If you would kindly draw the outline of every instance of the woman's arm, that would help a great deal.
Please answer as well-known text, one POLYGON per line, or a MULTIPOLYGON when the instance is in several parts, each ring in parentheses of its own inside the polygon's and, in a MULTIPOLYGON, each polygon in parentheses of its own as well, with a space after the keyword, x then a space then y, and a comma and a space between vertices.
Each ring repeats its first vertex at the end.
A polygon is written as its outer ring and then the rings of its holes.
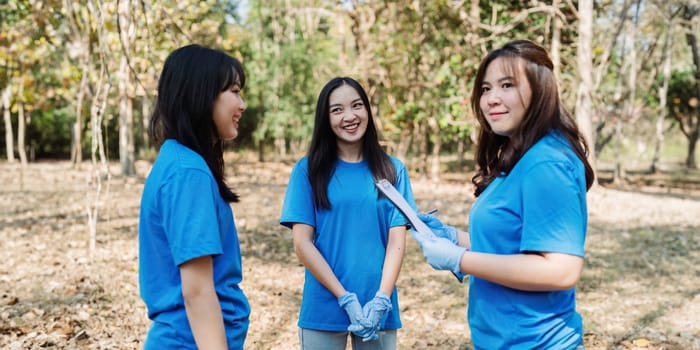
POLYGON ((182 283, 182 291, 185 304, 186 313, 194 336, 196 344, 199 349, 228 349, 221 309, 214 285, 212 260, 212 256, 204 256, 183 263, 180 267, 180 272, 182 283))
POLYGON ((471 245, 470 238, 468 232, 457 229, 456 228, 458 240, 458 245, 464 247, 468 249, 471 249, 471 245))
POLYGON ((380 285, 380 290, 390 297, 392 293, 399 275, 405 254, 406 232, 406 226, 396 226, 389 229, 388 239, 384 263, 380 285))
POLYGON ((462 272, 512 288, 527 291, 543 291, 566 290, 574 287, 580 278, 583 266, 583 257, 559 253, 542 253, 502 255, 482 253, 467 251, 461 256, 460 267, 462 272))
POLYGON ((335 275, 327 262, 313 243, 314 228, 310 225, 299 223, 294 223, 292 227, 293 241, 295 252, 299 259, 318 281, 338 298, 345 293, 345 289, 335 275))

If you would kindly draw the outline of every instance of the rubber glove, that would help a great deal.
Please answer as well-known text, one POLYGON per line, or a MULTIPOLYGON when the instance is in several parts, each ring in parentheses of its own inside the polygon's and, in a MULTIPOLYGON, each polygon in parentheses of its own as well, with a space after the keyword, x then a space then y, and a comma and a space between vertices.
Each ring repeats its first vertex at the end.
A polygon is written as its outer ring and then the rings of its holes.
POLYGON ((443 224, 437 217, 431 214, 423 213, 418 214, 419 219, 425 223, 433 232, 436 236, 445 238, 453 243, 458 244, 459 240, 457 231, 454 227, 447 225, 443 224))
POLYGON ((347 292, 339 297, 338 298, 338 302, 341 308, 343 308, 347 314, 351 323, 348 328, 348 331, 355 333, 359 336, 364 337, 372 333, 370 329, 371 324, 367 319, 363 317, 362 307, 360 304, 356 294, 351 292, 347 292))
POLYGON ((423 234, 414 230, 410 230, 412 236, 418 243, 427 262, 436 270, 451 270, 458 278, 464 275, 461 271, 461 257, 468 249, 457 245, 445 238, 423 234))
POLYGON ((363 337, 364 342, 378 339, 378 332, 380 328, 380 324, 385 315, 392 310, 392 304, 388 295, 380 290, 376 292, 375 297, 363 306, 363 316, 372 324, 371 328, 372 332, 367 336, 363 337))

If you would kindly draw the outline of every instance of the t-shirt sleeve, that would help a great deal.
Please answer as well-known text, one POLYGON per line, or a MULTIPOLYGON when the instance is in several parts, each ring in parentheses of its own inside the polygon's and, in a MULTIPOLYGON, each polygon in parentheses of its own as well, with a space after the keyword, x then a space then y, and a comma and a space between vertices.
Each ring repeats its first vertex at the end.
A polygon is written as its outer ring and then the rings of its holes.
POLYGON ((170 179, 161 190, 164 228, 175 264, 179 266, 185 262, 202 256, 223 254, 222 245, 217 215, 216 201, 219 194, 217 185, 211 175, 199 169, 182 169, 170 179))
MULTIPOLYGON (((402 163, 397 160, 394 161, 397 174, 397 180, 395 187, 399 193, 403 196, 412 208, 417 211, 417 206, 415 202, 407 169, 402 163)), ((409 222, 397 207, 392 206, 392 214, 390 223, 390 227, 407 225, 409 222)))
POLYGON ((555 252, 583 256, 587 218, 585 202, 585 188, 582 189, 578 177, 584 175, 578 173, 576 168, 567 162, 543 162, 536 165, 523 177, 523 227, 521 245, 521 251, 555 252))
POLYGON ((315 227, 315 210, 313 198, 313 192, 309 180, 307 162, 301 161, 296 164, 292 170, 286 191, 281 214, 280 224, 291 229, 294 223, 304 223, 315 227))

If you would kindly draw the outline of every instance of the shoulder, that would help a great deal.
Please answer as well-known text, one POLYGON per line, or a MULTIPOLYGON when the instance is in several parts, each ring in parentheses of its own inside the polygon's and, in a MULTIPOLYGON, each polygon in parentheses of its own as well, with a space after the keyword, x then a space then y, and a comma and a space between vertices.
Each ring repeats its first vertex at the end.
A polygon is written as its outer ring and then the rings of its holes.
POLYGON ((309 164, 308 157, 304 156, 296 162, 292 168, 292 174, 308 174, 308 168, 309 164))
POLYGON ((211 175, 211 171, 202 156, 189 148, 172 139, 168 139, 163 144, 160 149, 158 158, 163 160, 176 170, 178 169, 185 172, 190 171, 201 171, 211 175))
POLYGON ((397 171, 397 172, 405 169, 406 167, 404 163, 399 159, 394 156, 390 155, 388 155, 389 158, 392 163, 397 171))
POLYGON ((527 151, 521 160, 524 164, 535 165, 542 162, 553 162, 576 163, 580 163, 578 157, 569 143, 568 140, 556 131, 550 131, 544 136, 527 151))
POLYGON ((307 156, 305 156, 296 161, 296 162, 293 167, 293 169, 296 169, 301 168, 306 169, 308 168, 309 160, 307 156))
POLYGON ((513 170, 521 175, 530 175, 537 174, 536 176, 540 177, 547 176, 544 174, 554 171, 576 178, 585 171, 583 163, 578 157, 566 138, 554 131, 550 131, 528 150, 522 158, 518 162, 513 170))

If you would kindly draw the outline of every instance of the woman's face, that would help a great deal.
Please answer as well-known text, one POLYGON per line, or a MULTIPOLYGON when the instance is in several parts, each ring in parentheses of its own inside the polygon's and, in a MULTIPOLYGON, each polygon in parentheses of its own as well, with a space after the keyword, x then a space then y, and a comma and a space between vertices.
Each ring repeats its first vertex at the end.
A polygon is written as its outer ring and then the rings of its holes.
POLYGON ((503 136, 510 137, 522 122, 525 114, 530 104, 532 92, 524 71, 524 60, 517 58, 514 72, 503 58, 497 58, 488 65, 481 87, 476 87, 481 89, 480 108, 486 120, 494 133, 503 136))
POLYGON ((235 139, 238 135, 239 120, 241 119, 243 111, 246 109, 246 105, 241 95, 241 88, 237 83, 227 89, 219 93, 214 103, 213 110, 213 117, 219 138, 223 140, 230 140, 235 139))
POLYGON ((344 84, 335 89, 329 96, 329 111, 330 125, 337 138, 339 145, 343 144, 354 145, 360 143, 364 135, 367 128, 368 118, 368 110, 359 94, 355 89, 348 85, 344 84))

